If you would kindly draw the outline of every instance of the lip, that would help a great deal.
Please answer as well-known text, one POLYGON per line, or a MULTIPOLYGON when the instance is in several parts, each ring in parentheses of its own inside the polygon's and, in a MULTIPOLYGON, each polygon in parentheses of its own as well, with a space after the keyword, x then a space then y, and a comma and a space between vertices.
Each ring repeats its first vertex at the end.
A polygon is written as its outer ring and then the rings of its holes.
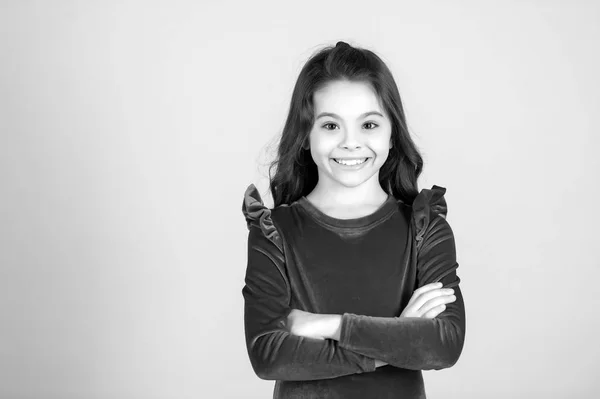
MULTIPOLYGON (((338 163, 332 158, 331 157, 331 162, 339 168, 346 170, 357 170, 362 168, 367 164, 369 163, 372 158, 370 157, 363 157, 368 159, 364 162, 360 164, 354 165, 343 165, 338 163)), ((348 160, 355 159, 363 159, 361 158, 335 158, 336 159, 348 160)))

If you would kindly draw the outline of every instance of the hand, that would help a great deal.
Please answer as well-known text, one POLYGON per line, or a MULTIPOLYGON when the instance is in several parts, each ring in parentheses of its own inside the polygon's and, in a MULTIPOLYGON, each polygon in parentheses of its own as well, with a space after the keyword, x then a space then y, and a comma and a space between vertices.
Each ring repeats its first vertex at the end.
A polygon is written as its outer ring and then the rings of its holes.
POLYGON ((321 326, 319 322, 322 320, 322 315, 304 311, 297 309, 292 309, 292 311, 288 314, 286 326, 292 334, 309 338, 313 338, 323 340, 327 337, 323 335, 321 326))
POLYGON ((441 283, 432 283, 423 286, 415 290, 408 304, 399 317, 411 317, 434 318, 444 311, 446 307, 445 304, 453 302, 457 299, 453 294, 455 290, 442 288, 441 283))

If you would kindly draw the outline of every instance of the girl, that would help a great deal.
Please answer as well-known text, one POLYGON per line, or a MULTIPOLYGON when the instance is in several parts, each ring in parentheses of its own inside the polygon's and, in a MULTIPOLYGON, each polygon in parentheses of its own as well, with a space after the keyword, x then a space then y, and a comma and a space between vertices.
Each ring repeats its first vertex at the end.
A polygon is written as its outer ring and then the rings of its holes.
POLYGON ((244 320, 247 349, 254 372, 262 379, 276 380, 273 398, 426 398, 422 370, 438 370, 455 365, 462 351, 465 334, 465 309, 458 278, 454 236, 446 218, 445 188, 436 186, 418 191, 417 180, 424 163, 409 134, 398 89, 390 71, 381 59, 371 51, 339 42, 313 55, 301 71, 293 92, 290 108, 275 162, 276 172, 269 182, 275 205, 272 210, 265 206, 255 186, 251 184, 246 190, 242 207, 248 229, 248 260, 243 295, 245 302, 244 320))

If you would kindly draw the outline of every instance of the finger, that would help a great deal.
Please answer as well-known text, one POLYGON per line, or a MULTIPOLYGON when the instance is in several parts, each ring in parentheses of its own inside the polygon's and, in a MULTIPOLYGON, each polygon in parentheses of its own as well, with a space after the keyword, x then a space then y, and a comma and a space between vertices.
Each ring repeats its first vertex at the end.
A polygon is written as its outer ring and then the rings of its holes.
POLYGON ((442 304, 442 305, 437 306, 434 308, 425 313, 425 314, 421 317, 430 319, 436 317, 446 309, 446 306, 442 304))
POLYGON ((415 300, 413 305, 418 309, 422 307, 426 302, 437 297, 445 295, 451 295, 454 291, 451 289, 434 289, 424 293, 417 298, 415 300))
POLYGON ((429 300, 418 310, 422 314, 433 308, 453 302, 457 299, 454 295, 442 295, 437 297, 436 297, 429 300))
POLYGON ((425 286, 420 287, 414 291, 410 300, 409 299, 409 304, 413 302, 421 295, 432 290, 436 289, 440 289, 443 285, 439 282, 435 282, 437 283, 432 283, 424 285, 425 286))

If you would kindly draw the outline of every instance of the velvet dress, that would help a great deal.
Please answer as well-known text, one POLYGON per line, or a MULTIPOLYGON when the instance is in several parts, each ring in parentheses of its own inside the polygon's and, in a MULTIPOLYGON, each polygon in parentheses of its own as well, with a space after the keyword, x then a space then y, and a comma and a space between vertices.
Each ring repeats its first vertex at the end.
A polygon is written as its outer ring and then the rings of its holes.
POLYGON ((273 398, 289 399, 330 398, 392 398, 413 399, 426 397, 422 370, 440 370, 456 364, 464 345, 466 321, 463 298, 459 285, 454 235, 446 219, 445 188, 437 186, 421 190, 411 206, 391 196, 372 214, 354 219, 336 219, 322 212, 304 196, 295 202, 270 209, 265 206, 255 186, 251 184, 246 190, 242 207, 248 229, 248 260, 243 290, 245 338, 250 362, 258 378, 275 381, 273 398), (291 334, 286 325, 287 316, 293 308, 315 313, 342 315, 339 341, 331 339, 320 340, 291 334), (438 281, 454 289, 455 301, 446 305, 446 309, 433 319, 399 316, 418 287, 438 281), (375 368, 375 358, 389 365, 375 368))

